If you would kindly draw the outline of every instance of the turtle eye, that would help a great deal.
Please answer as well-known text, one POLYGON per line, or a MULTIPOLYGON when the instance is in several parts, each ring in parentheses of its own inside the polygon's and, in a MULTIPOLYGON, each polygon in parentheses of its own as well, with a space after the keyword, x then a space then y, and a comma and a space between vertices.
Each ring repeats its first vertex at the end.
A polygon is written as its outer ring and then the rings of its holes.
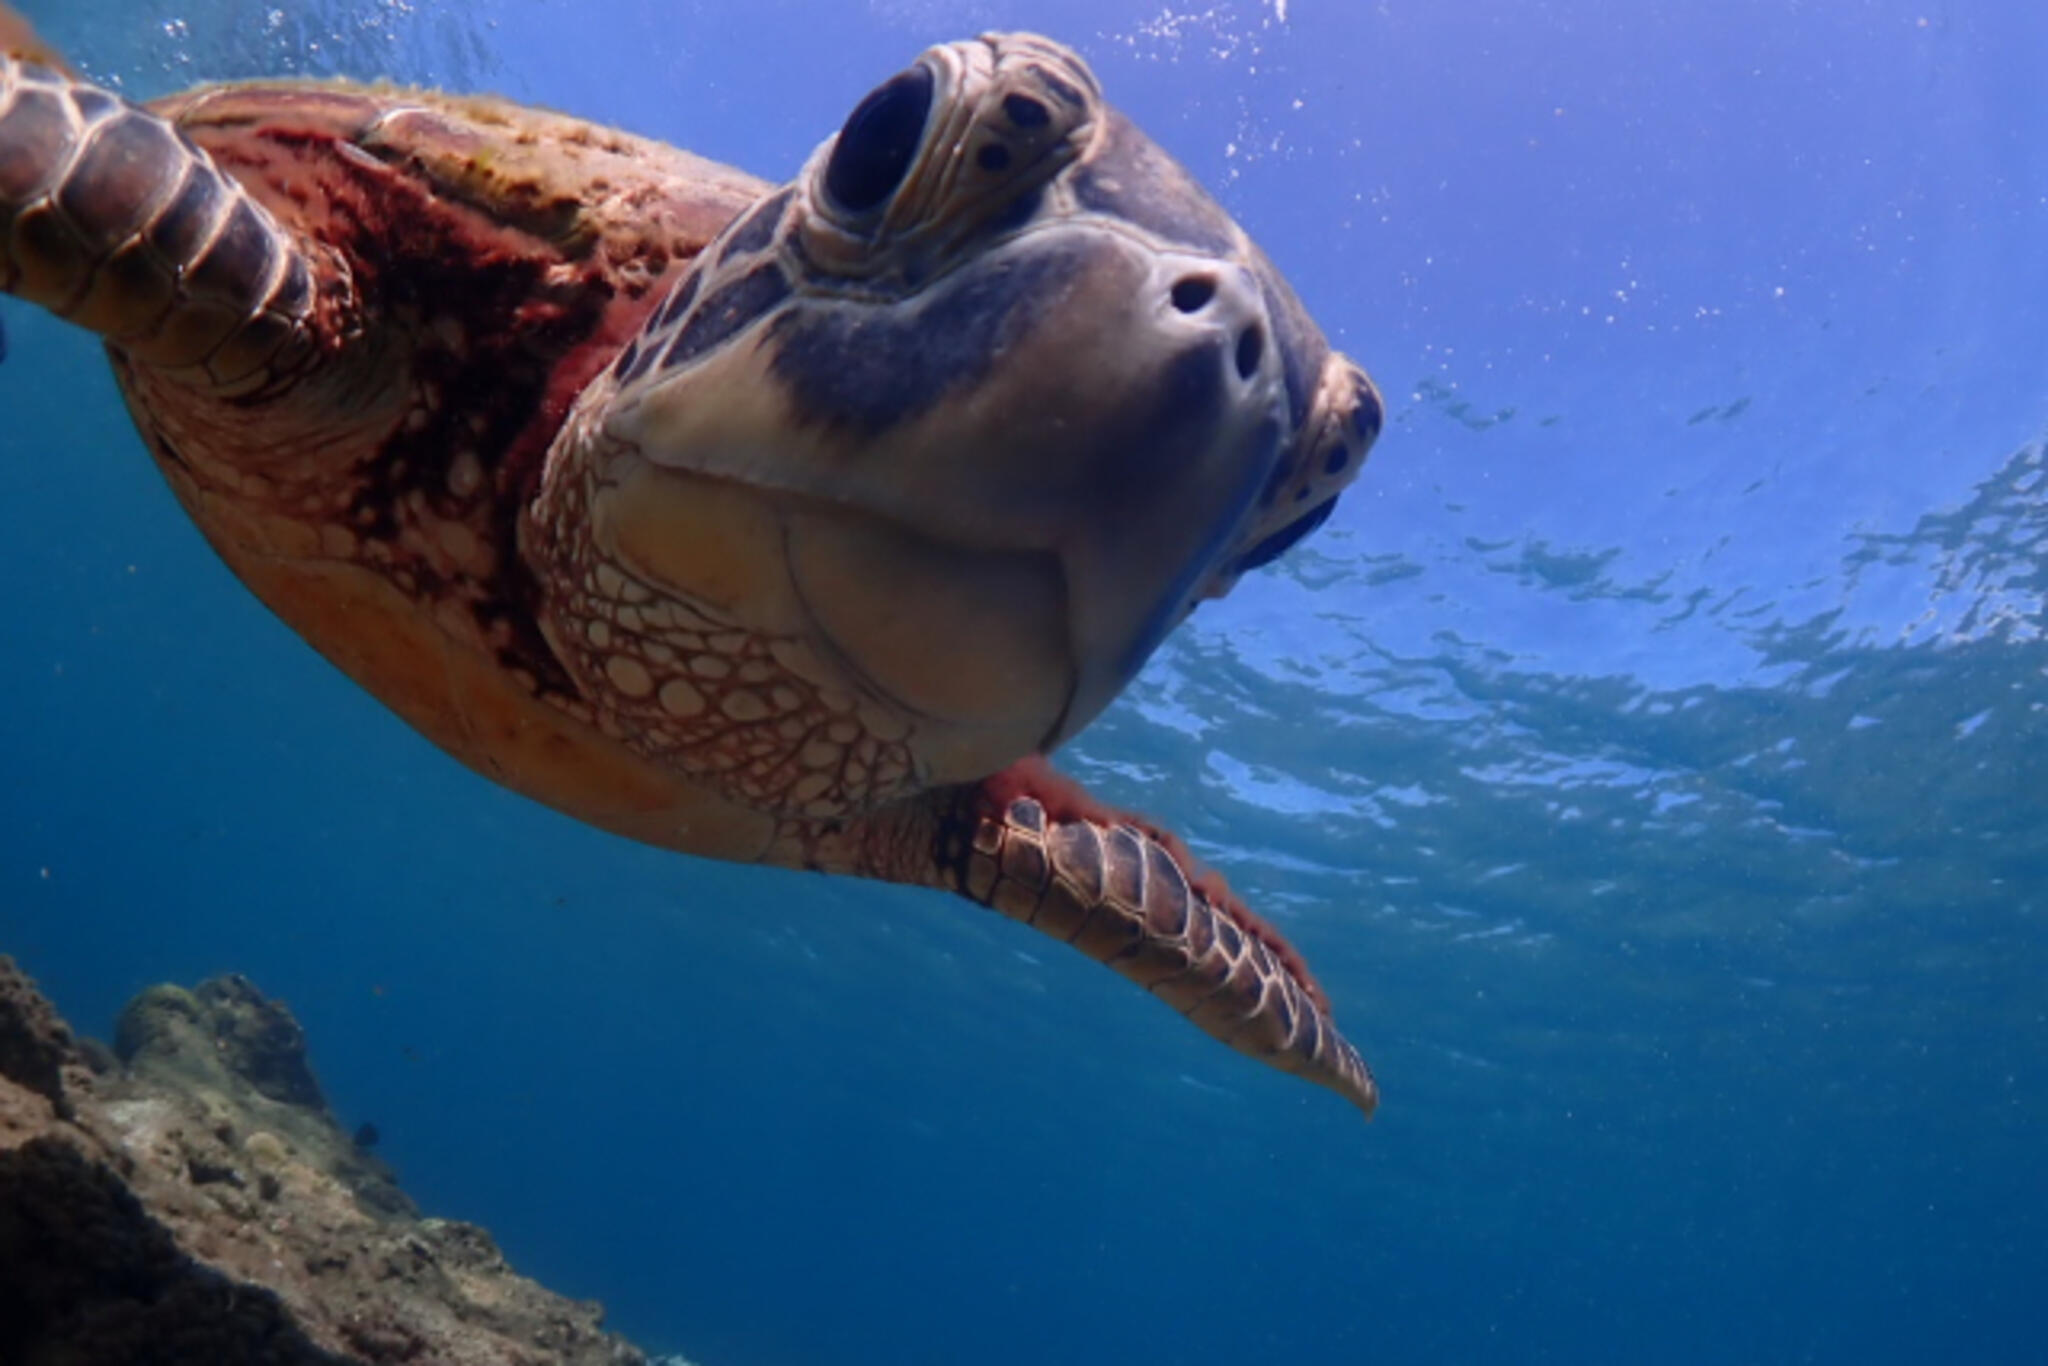
POLYGON ((866 213, 883 203, 901 184, 915 158, 933 98, 934 82, 930 71, 920 63, 898 74, 867 95, 850 115, 840 133, 824 174, 824 188, 833 201, 851 213, 866 213))

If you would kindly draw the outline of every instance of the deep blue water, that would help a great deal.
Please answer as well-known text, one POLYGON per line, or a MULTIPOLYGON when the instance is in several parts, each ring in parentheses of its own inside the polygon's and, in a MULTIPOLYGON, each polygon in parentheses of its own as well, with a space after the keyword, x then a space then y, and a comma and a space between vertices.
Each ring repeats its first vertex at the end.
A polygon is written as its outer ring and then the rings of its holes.
POLYGON ((522 1270, 610 1305, 617 1328, 711 1366, 853 1363, 2040 1360, 2048 1246, 2048 368, 2048 11, 2027 3, 1476 4, 1474 0, 1218 3, 1185 15, 1125 0, 333 5, 284 12, 225 0, 39 0, 25 9, 96 74, 145 95, 207 76, 329 70, 487 87, 623 124, 783 178, 867 88, 926 44, 989 26, 1041 28, 1083 48, 1112 96, 1219 193, 1390 396, 1389 430, 1327 531, 1188 625, 1062 762, 1110 798, 1173 824, 1302 944, 1386 1089, 1379 1120, 1228 1054, 1102 970, 946 897, 701 863, 624 845, 483 785, 359 696, 229 580, 149 471, 91 341, 0 299, 0 576, 10 596, 0 700, 0 939, 89 1030, 145 983, 238 969, 293 1003, 346 1122, 373 1119, 412 1191, 433 1211, 489 1224, 522 1270))

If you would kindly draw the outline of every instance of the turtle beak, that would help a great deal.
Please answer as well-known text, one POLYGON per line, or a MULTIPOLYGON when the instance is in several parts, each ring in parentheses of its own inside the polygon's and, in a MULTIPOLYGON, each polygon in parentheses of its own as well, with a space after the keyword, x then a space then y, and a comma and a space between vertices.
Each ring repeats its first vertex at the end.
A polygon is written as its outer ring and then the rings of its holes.
POLYGON ((1254 508, 1196 596, 1206 599, 1224 596, 1242 575, 1277 560, 1331 518, 1341 492, 1357 477, 1384 422, 1384 402, 1365 371, 1343 354, 1329 353, 1314 401, 1296 439, 1275 468, 1254 508))

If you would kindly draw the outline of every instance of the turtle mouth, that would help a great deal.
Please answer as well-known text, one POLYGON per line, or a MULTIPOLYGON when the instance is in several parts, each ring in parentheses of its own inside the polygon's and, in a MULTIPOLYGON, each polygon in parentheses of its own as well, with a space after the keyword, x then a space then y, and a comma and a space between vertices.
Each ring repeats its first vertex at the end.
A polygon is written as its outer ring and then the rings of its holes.
POLYGON ((1272 563, 1324 524, 1335 511, 1338 499, 1333 495, 1308 512, 1265 537, 1238 558, 1229 568, 1234 575, 1240 575, 1272 563))
POLYGON ((1198 598, 1221 598, 1243 575, 1275 562, 1331 519, 1343 490, 1356 478, 1384 422, 1384 400, 1363 370, 1346 356, 1332 352, 1326 360, 1313 405, 1289 455, 1275 467, 1236 543, 1198 593, 1198 598))

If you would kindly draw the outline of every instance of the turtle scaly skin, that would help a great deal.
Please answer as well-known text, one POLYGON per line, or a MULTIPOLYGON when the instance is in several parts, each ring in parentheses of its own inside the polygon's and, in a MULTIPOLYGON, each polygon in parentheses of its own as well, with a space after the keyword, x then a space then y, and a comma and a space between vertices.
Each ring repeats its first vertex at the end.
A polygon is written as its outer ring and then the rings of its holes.
POLYGON ((1382 405, 1362 370, 1330 349, 1270 262, 1176 164, 1107 104, 1081 60, 1047 39, 1005 34, 934 48, 874 91, 789 185, 778 188, 650 141, 500 101, 332 82, 218 86, 138 108, 63 71, 8 27, 0 11, 0 286, 101 334, 139 428, 194 522, 252 591, 337 665, 438 745, 490 778, 604 829, 691 854, 887 879, 951 890, 1071 944, 1151 991, 1218 1039, 1373 1109, 1377 1088, 1300 956, 1167 833, 1095 801, 1043 759, 1101 712, 1179 619, 1320 524, 1379 432, 1382 405))

